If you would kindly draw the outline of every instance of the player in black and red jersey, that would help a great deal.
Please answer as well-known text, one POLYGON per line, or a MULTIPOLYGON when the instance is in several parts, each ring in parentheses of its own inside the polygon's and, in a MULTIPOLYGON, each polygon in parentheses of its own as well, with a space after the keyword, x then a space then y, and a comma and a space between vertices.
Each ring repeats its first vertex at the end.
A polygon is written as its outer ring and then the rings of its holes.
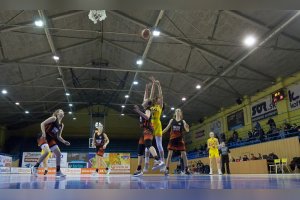
POLYGON ((65 177, 65 175, 61 172, 60 167, 61 157, 61 153, 57 143, 59 141, 63 143, 69 147, 70 143, 62 138, 62 133, 64 126, 62 122, 62 120, 64 116, 64 111, 61 109, 57 109, 53 114, 53 115, 41 123, 41 132, 38 137, 37 142, 38 142, 38 146, 40 146, 43 151, 43 153, 37 162, 32 168, 32 174, 36 176, 37 176, 37 170, 40 165, 43 161, 50 153, 50 151, 54 153, 56 157, 56 176, 59 177, 65 177))
POLYGON ((96 128, 93 139, 93 142, 96 147, 96 170, 92 175, 97 177, 99 175, 98 173, 99 167, 100 169, 101 164, 106 168, 106 172, 107 176, 111 171, 110 167, 109 169, 103 158, 104 152, 106 148, 109 143, 109 139, 106 133, 103 132, 103 125, 99 122, 97 122, 95 126, 96 128))
POLYGON ((135 173, 134 172, 134 176, 139 176, 143 174, 141 167, 142 157, 144 153, 145 148, 148 149, 151 154, 154 158, 155 159, 154 164, 152 170, 156 170, 161 168, 164 167, 164 163, 160 160, 155 149, 152 144, 153 138, 153 127, 151 121, 151 113, 150 108, 152 104, 150 100, 146 100, 142 105, 144 110, 141 111, 137 105, 134 106, 134 111, 138 113, 140 116, 140 124, 143 129, 143 134, 140 139, 139 142, 139 154, 138 163, 139 161, 138 167, 135 173))
POLYGON ((169 167, 170 161, 172 157, 173 151, 180 151, 181 153, 181 157, 183 158, 185 173, 189 175, 190 173, 187 166, 187 158, 185 144, 183 139, 183 135, 184 131, 189 132, 189 125, 183 119, 183 115, 181 109, 176 109, 175 111, 175 115, 174 119, 171 119, 168 125, 163 131, 163 133, 166 133, 171 127, 170 137, 168 145, 168 155, 166 165, 165 175, 169 175, 169 167))

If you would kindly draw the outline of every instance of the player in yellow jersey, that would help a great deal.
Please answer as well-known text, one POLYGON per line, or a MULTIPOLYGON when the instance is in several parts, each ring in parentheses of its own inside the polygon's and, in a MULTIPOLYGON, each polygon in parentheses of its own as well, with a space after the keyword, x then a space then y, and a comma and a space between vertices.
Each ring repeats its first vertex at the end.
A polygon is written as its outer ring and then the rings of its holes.
POLYGON ((213 173, 212 166, 212 162, 215 157, 217 165, 218 170, 218 174, 221 175, 222 175, 222 173, 220 167, 220 162, 219 147, 219 143, 217 138, 215 138, 214 133, 215 132, 210 132, 209 134, 210 138, 207 141, 207 147, 209 151, 210 167, 210 173, 208 174, 212 175, 213 173))
MULTIPOLYGON (((163 111, 163 101, 162 90, 160 84, 160 82, 153 77, 150 77, 152 83, 148 84, 148 87, 145 92, 144 98, 144 102, 146 102, 150 100, 152 103, 150 110, 151 110, 151 121, 153 128, 153 134, 155 137, 156 142, 158 150, 159 150, 160 159, 163 163, 164 166, 164 151, 162 145, 162 127, 160 119, 162 111, 163 111), (159 87, 158 88, 158 94, 155 98, 154 96, 155 90, 155 86, 159 87), (151 84, 151 91, 149 96, 149 94, 148 89, 149 89, 151 84)), ((145 166, 143 172, 148 172, 150 152, 146 149, 145 150, 145 166)), ((162 168, 161 170, 162 172, 166 169, 162 168)))
MULTIPOLYGON (((152 78, 153 85, 157 86, 158 90, 158 94, 157 96, 153 98, 153 105, 151 108, 152 119, 151 120, 154 129, 153 133, 155 137, 156 141, 156 144, 158 149, 161 161, 164 162, 164 152, 162 144, 162 125, 160 120, 163 109, 163 100, 162 89, 159 81, 152 78)), ((151 93, 155 94, 155 87, 152 87, 152 89, 151 93)), ((164 170, 163 168, 162 171, 164 170)))

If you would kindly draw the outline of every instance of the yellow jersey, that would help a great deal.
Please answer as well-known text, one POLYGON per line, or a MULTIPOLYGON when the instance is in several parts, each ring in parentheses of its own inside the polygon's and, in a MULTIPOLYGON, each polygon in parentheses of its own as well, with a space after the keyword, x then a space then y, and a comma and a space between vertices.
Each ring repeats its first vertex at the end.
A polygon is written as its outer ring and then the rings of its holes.
POLYGON ((162 113, 162 109, 160 105, 155 105, 150 108, 151 109, 151 113, 152 115, 151 120, 152 124, 156 124, 160 123, 161 113, 162 113))
POLYGON ((208 145, 208 149, 210 146, 210 150, 218 149, 218 139, 216 138, 209 138, 207 141, 208 145))

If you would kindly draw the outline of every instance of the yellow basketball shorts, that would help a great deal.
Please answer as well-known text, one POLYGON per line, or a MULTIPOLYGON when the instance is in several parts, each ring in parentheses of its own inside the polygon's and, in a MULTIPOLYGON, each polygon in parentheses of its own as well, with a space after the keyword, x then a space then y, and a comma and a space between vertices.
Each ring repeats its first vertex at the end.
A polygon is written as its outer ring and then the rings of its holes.
POLYGON ((210 149, 209 152, 209 158, 219 158, 220 157, 219 152, 219 150, 217 149, 210 149))
POLYGON ((154 123, 152 124, 153 126, 153 135, 156 136, 162 137, 162 127, 161 123, 154 123))

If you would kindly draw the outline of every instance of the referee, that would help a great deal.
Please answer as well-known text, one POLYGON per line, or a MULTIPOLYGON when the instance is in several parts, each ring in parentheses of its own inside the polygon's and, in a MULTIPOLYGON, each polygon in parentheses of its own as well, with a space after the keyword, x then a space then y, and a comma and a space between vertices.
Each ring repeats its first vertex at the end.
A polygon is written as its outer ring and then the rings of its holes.
POLYGON ((221 155, 221 165, 222 165, 221 169, 223 174, 225 174, 225 163, 226 165, 226 170, 227 174, 230 174, 229 163, 229 155, 230 151, 226 145, 225 146, 225 142, 222 142, 221 145, 220 150, 219 148, 221 155))

